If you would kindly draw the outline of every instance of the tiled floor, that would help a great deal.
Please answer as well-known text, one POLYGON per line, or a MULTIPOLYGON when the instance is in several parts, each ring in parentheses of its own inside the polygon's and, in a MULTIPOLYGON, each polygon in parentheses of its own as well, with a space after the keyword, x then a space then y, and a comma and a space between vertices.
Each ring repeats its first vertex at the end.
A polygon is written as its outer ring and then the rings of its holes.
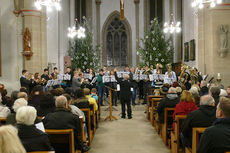
MULTIPOLYGON (((136 106, 133 112, 133 119, 130 120, 126 119, 121 119, 119 115, 120 111, 119 106, 118 107, 119 111, 114 111, 113 114, 119 119, 116 121, 104 121, 100 122, 99 127, 97 130, 91 146, 91 149, 89 153, 169 153, 169 150, 166 148, 161 139, 156 133, 151 124, 147 121, 146 116, 144 113, 144 106, 136 106)), ((102 111, 102 119, 109 114, 109 112, 102 111)))

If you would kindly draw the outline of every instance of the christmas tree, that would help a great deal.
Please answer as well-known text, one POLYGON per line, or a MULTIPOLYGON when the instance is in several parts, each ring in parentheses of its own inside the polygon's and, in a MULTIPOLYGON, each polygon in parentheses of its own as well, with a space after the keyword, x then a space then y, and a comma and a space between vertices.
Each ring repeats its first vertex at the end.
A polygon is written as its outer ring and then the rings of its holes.
POLYGON ((96 72, 100 66, 100 46, 93 46, 93 36, 92 31, 85 17, 83 17, 83 23, 78 27, 81 27, 85 29, 85 36, 86 37, 82 38, 75 37, 73 41, 71 41, 71 46, 69 51, 69 55, 71 56, 72 69, 75 70, 78 68, 81 68, 83 72, 88 72, 89 68, 93 68, 96 72))
POLYGON ((150 25, 149 30, 145 31, 145 36, 143 40, 142 38, 143 48, 141 46, 138 50, 136 54, 140 56, 141 61, 139 64, 142 66, 147 64, 147 65, 151 66, 151 65, 155 66, 157 63, 161 63, 164 67, 164 69, 166 68, 166 64, 171 63, 173 59, 173 49, 171 39, 166 39, 166 38, 162 29, 162 27, 158 22, 157 18, 153 19, 155 20, 152 20, 150 25))

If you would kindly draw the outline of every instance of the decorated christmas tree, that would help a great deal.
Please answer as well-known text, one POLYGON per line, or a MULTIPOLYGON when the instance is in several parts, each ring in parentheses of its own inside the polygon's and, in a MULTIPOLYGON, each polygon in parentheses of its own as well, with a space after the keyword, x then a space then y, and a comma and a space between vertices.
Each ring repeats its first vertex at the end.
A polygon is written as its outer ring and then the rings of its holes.
POLYGON ((83 72, 88 72, 89 68, 92 68, 97 71, 100 66, 100 47, 98 46, 93 47, 93 35, 90 27, 85 17, 83 17, 83 23, 78 27, 81 27, 85 29, 85 37, 79 38, 80 37, 75 37, 73 41, 71 42, 71 46, 69 51, 69 55, 71 56, 72 69, 74 70, 78 68, 81 68, 83 72))
POLYGON ((147 65, 151 66, 151 65, 155 66, 157 63, 161 63, 164 67, 164 69, 166 68, 166 64, 171 63, 172 63, 173 57, 173 49, 171 39, 166 39, 166 38, 161 25, 158 22, 157 18, 153 19, 155 20, 152 20, 149 28, 146 32, 145 30, 145 36, 143 40, 142 38, 142 46, 144 47, 140 47, 137 52, 137 55, 139 55, 141 60, 140 61, 142 62, 138 63, 142 66, 147 64, 147 65))

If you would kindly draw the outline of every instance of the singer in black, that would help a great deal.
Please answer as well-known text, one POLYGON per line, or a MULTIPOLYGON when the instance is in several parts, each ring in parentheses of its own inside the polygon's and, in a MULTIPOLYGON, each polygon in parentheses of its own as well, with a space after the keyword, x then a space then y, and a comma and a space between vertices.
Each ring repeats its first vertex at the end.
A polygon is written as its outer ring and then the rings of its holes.
POLYGON ((127 74, 124 75, 124 80, 123 80, 119 78, 118 77, 116 72, 118 71, 115 68, 114 72, 115 70, 115 77, 117 81, 120 85, 120 97, 122 112, 122 118, 125 118, 126 117, 125 110, 126 112, 126 107, 124 106, 128 105, 127 106, 128 119, 131 119, 132 117, 131 102, 132 94, 131 87, 132 89, 132 84, 129 80, 129 75, 127 74))

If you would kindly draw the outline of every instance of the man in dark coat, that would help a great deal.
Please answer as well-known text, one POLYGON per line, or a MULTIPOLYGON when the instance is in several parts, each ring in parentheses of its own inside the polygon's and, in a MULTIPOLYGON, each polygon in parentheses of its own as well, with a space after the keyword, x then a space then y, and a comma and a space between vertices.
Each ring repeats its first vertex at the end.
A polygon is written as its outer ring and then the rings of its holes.
POLYGON ((217 120, 212 124, 214 125, 210 127, 206 129, 206 130, 202 136, 198 146, 197 153, 223 153, 227 151, 230 151, 230 108, 230 99, 223 97, 221 97, 219 103, 217 107, 216 114, 216 116, 217 120))
POLYGON ((208 95, 201 97, 200 104, 200 108, 190 113, 189 113, 187 117, 183 123, 182 130, 182 141, 186 147, 192 148, 192 129, 195 127, 208 127, 212 125, 212 124, 216 119, 216 115, 215 102, 213 98, 209 95, 208 95))
MULTIPOLYGON (((56 110, 52 113, 47 114, 43 120, 44 125, 45 129, 73 129, 74 131, 74 135, 75 145, 76 149, 79 149, 83 151, 83 152, 87 152, 89 149, 89 147, 88 147, 81 142, 78 137, 79 136, 81 131, 81 127, 79 117, 71 113, 71 111, 67 109, 68 107, 67 101, 66 97, 62 96, 58 96, 60 97, 57 97, 55 102, 56 106, 56 110)), ((68 149, 69 148, 64 148, 67 146, 62 147, 64 146, 57 145, 59 146, 54 146, 55 150, 58 153, 60 152, 65 153, 68 149)))
POLYGON ((118 77, 116 73, 117 71, 115 68, 114 72, 115 70, 115 77, 118 82, 120 85, 120 97, 122 112, 122 118, 125 118, 126 116, 125 112, 126 110, 126 106, 127 104, 127 109, 128 119, 131 119, 132 117, 131 103, 132 93, 131 89, 132 87, 132 83, 127 79, 129 79, 129 75, 127 74, 124 75, 124 79, 123 81, 119 78, 118 77))
POLYGON ((180 100, 177 94, 176 89, 177 88, 171 87, 170 87, 168 91, 168 93, 160 102, 158 106, 157 110, 159 117, 159 119, 160 123, 164 123, 164 109, 167 108, 172 108, 176 106, 176 105, 179 101, 180 100))
POLYGON ((28 71, 27 70, 23 70, 22 73, 22 77, 21 75, 20 81, 21 87, 25 87, 30 94, 29 88, 32 83, 33 78, 34 79, 32 75, 32 78, 29 80, 27 80, 28 71))

